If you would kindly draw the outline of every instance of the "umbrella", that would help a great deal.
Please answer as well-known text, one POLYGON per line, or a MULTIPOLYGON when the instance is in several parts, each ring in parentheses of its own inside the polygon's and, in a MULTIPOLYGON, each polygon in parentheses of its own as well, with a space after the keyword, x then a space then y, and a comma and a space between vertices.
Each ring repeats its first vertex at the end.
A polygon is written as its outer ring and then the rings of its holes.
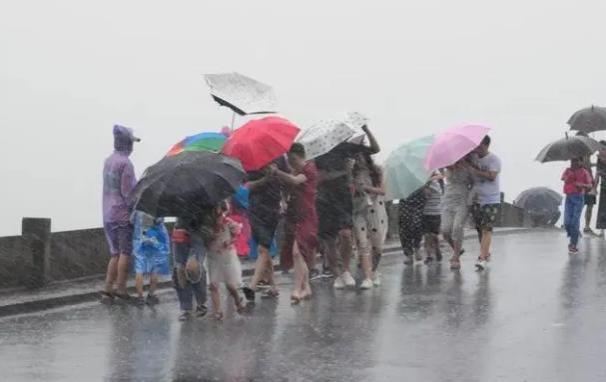
POLYGON ((426 169, 434 170, 447 167, 454 164, 474 150, 481 142, 490 130, 487 126, 472 124, 468 124, 455 127, 437 135, 427 154, 425 165, 426 169))
POLYGON ((522 208, 528 211, 535 211, 537 212, 558 210, 559 207, 562 203, 563 199, 562 195, 555 191, 546 187, 534 187, 521 192, 514 202, 515 206, 522 208))
POLYGON ((279 117, 272 116, 249 121, 233 133, 226 142, 222 150, 223 154, 239 159, 246 171, 252 171, 259 170, 287 152, 291 146, 299 132, 299 128, 286 119, 279 117))
POLYGON ((185 151, 201 151, 220 152, 227 138, 225 134, 212 132, 205 132, 187 137, 173 146, 167 154, 167 156, 173 156, 185 151))
POLYGON ((606 108, 593 106, 576 111, 567 122, 571 126, 571 130, 577 130, 585 133, 589 133, 601 130, 606 130, 606 108))
POLYGON ((350 112, 352 111, 344 113, 342 117, 343 122, 350 126, 350 127, 354 129, 354 133, 352 137, 348 141, 352 143, 362 145, 367 134, 362 130, 362 127, 368 125, 368 118, 364 115, 358 112, 350 112))
POLYGON ((273 90, 270 86, 238 73, 232 72, 233 73, 206 74, 205 79, 210 89, 211 95, 216 102, 231 109, 236 113, 240 115, 255 114, 274 113, 277 111, 276 102, 276 98, 273 90))
POLYGON ((194 216, 211 206, 215 205, 233 194, 243 181, 245 173, 237 160, 215 153, 200 151, 192 151, 173 156, 166 157, 147 169, 133 191, 132 197, 135 202, 135 209, 156 217, 177 216, 175 217, 194 216))
POLYGON ((384 165, 387 192, 386 196, 386 200, 405 199, 427 182, 432 172, 424 167, 424 162, 427 152, 434 140, 434 136, 427 136, 409 142, 400 146, 390 153, 384 165))
POLYGON ((345 142, 356 133, 354 129, 342 121, 335 119, 331 119, 318 122, 306 130, 301 132, 297 138, 297 142, 301 143, 305 148, 307 158, 312 159, 327 153, 341 143, 345 142))
POLYGON ((590 155, 601 149, 601 146, 598 142, 591 138, 577 135, 572 137, 566 137, 551 143, 544 147, 534 160, 536 160, 542 163, 553 161, 565 161, 590 155))

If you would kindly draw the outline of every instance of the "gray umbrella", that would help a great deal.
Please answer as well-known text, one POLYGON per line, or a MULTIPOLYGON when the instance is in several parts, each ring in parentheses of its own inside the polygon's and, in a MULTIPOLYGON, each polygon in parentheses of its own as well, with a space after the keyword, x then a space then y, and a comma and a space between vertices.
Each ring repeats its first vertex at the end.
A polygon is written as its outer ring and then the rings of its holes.
POLYGON ((598 142, 591 138, 577 135, 573 137, 566 137, 551 143, 544 147, 538 155, 537 154, 536 160, 542 163, 553 161, 567 161, 576 158, 584 157, 592 154, 601 149, 601 146, 598 142))
POLYGON ((514 202, 515 206, 519 207, 531 212, 552 211, 557 211, 563 200, 562 195, 555 191, 546 187, 534 187, 524 191, 518 196, 514 202))
POLYGON ((593 106, 579 110, 572 115, 567 123, 571 126, 571 130, 575 130, 587 133, 603 130, 606 130, 606 108, 591 105, 593 106))
POLYGON ((232 72, 233 73, 206 74, 205 79, 210 89, 211 97, 222 106, 227 106, 239 115, 274 113, 277 111, 276 102, 276 98, 273 90, 270 86, 238 73, 232 72))

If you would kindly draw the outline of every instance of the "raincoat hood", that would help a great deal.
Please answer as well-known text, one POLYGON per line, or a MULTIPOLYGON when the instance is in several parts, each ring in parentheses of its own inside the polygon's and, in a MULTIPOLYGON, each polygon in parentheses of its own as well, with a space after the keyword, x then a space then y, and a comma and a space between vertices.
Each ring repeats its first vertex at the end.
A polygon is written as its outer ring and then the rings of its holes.
POLYGON ((114 149, 119 152, 130 154, 133 150, 133 142, 137 142, 141 140, 133 135, 133 130, 129 128, 119 125, 114 125, 113 129, 114 141, 114 149))

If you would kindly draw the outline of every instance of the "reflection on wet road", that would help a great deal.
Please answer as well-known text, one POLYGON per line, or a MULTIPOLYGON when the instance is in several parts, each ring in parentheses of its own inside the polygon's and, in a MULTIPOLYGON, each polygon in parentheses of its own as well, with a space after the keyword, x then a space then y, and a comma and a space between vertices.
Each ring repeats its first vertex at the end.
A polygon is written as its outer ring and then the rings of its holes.
POLYGON ((369 292, 335 291, 325 282, 316 283, 314 300, 291 307, 288 300, 289 285, 284 285, 280 301, 258 301, 252 313, 239 318, 231 311, 223 324, 203 319, 182 324, 176 320, 178 313, 172 291, 163 295, 163 303, 154 310, 115 306, 110 308, 94 304, 81 305, 47 313, 0 319, 0 356, 3 381, 163 380, 296 381, 600 381, 606 380, 606 363, 603 356, 606 342, 606 243, 599 239, 585 240, 584 245, 589 253, 573 258, 566 255, 566 240, 559 232, 497 236, 491 269, 483 273, 474 272, 472 254, 478 249, 470 241, 460 274, 451 272, 446 261, 441 265, 404 267, 399 256, 386 257, 383 266, 383 285, 369 292))

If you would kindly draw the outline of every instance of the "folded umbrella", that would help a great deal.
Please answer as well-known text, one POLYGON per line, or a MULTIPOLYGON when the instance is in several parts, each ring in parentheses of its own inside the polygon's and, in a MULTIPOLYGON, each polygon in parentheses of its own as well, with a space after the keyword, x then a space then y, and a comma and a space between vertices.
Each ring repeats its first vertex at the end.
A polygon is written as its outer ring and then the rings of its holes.
POLYGON ((217 204, 233 194, 242 183, 245 173, 239 162, 235 159, 224 156, 220 154, 202 151, 192 151, 166 157, 147 169, 133 191, 132 196, 135 209, 149 214, 156 217, 179 217, 194 216, 217 204))
POLYGON ((185 151, 201 151, 220 152, 227 138, 225 134, 212 132, 205 132, 187 137, 173 146, 167 154, 167 156, 173 156, 185 151))
POLYGON ((430 170, 434 170, 444 168, 454 164, 473 151, 479 145, 490 130, 487 126, 472 124, 458 126, 450 129, 436 136, 434 141, 428 151, 425 163, 425 167, 430 170))
POLYGON ((236 113, 240 115, 255 114, 274 113, 277 111, 276 102, 276 98, 273 90, 270 86, 238 73, 232 72, 233 73, 206 74, 205 79, 210 89, 211 95, 216 102, 231 109, 236 113))
POLYGON ((585 133, 589 133, 602 130, 606 130, 606 108, 591 105, 593 106, 579 110, 572 115, 567 123, 571 126, 571 130, 577 130, 585 133))
POLYGON ((584 157, 592 154, 601 149, 602 146, 598 142, 591 138, 577 135, 572 137, 566 137, 553 142, 544 147, 537 156, 535 160, 536 160, 542 163, 553 161, 567 161, 576 158, 584 157))
POLYGON ((312 159, 327 153, 341 143, 345 142, 354 135, 355 130, 347 124, 342 121, 335 119, 331 119, 321 121, 313 125, 299 134, 296 140, 304 146, 306 151, 306 158, 312 159))
POLYGON ((222 154, 239 159, 243 167, 247 171, 252 171, 259 170, 266 166, 289 150, 300 130, 291 122, 284 118, 272 116, 249 121, 241 127, 236 130, 227 140, 222 150, 222 154))
POLYGON ((434 140, 434 136, 427 136, 406 143, 398 147, 390 153, 384 165, 384 169, 386 186, 386 200, 405 199, 415 191, 422 187, 428 180, 432 172, 423 165, 428 151, 434 140))

